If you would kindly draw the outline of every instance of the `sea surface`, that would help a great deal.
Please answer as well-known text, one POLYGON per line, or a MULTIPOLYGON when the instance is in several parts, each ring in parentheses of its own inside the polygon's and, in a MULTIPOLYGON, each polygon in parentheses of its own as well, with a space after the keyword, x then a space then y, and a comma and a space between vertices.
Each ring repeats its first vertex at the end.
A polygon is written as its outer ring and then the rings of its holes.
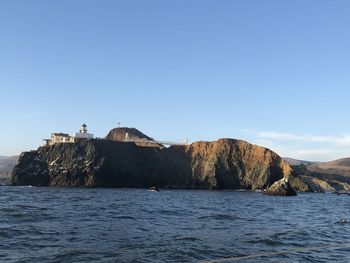
POLYGON ((296 197, 273 197, 251 192, 183 190, 162 190, 158 192, 152 192, 145 189, 90 189, 39 187, 0 187, 0 262, 203 262, 207 263, 218 262, 350 262, 350 203, 350 196, 330 194, 300 194, 296 197))

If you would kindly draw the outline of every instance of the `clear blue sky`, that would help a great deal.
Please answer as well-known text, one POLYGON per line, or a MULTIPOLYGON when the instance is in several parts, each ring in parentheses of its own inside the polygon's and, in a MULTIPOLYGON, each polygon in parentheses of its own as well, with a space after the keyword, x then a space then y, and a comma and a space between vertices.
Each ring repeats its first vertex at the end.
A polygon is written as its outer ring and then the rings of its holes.
POLYGON ((314 160, 329 160, 350 156, 350 73, 350 0, 296 0, 292 1, 230 0, 225 1, 187 0, 166 1, 162 0, 89 1, 1 0, 0 5, 0 98, 1 105, 0 155, 13 155, 25 150, 36 149, 52 131, 74 133, 84 121, 96 136, 102 137, 119 122, 124 126, 135 127, 152 137, 164 140, 178 140, 188 137, 190 141, 201 140, 215 140, 221 137, 238 138, 269 147, 284 156, 314 160))

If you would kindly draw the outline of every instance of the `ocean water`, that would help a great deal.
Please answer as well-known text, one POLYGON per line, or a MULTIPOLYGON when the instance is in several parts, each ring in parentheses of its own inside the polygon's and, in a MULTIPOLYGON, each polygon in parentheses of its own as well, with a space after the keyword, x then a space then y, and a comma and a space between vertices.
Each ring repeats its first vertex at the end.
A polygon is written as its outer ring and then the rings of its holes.
POLYGON ((144 189, 96 189, 17 187, 0 187, 0 262, 204 262, 208 263, 217 262, 350 262, 350 196, 329 194, 300 194, 296 197, 273 197, 251 192, 217 191, 163 190, 159 192, 151 192, 144 189))

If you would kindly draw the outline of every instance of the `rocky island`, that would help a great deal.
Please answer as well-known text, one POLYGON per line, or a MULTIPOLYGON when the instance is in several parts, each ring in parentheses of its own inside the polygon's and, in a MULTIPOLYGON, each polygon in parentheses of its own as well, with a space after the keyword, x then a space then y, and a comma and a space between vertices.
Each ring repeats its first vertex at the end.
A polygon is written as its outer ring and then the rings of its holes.
MULTIPOLYGON (((25 152, 20 155, 19 160, 12 172, 12 185, 55 186, 86 187, 151 187, 193 189, 265 189, 277 181, 286 177, 294 189, 298 191, 311 191, 310 187, 294 174, 290 165, 274 152, 266 148, 251 144, 242 140, 226 139, 210 142, 199 141, 188 145, 181 145, 166 147, 158 144, 157 147, 151 147, 147 144, 141 144, 134 141, 121 141, 126 136, 142 139, 144 134, 135 129, 127 128, 116 128, 111 131, 105 139, 91 139, 77 140, 73 143, 59 143, 43 146, 34 151, 25 152)), ((153 140, 148 135, 147 140, 153 140)))

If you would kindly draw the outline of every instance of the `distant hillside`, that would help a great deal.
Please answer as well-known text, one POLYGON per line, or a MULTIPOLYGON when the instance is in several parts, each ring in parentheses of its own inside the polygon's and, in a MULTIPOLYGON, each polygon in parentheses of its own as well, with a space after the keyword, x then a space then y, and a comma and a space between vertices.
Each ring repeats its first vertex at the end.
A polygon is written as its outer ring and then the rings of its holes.
POLYGON ((339 159, 334 161, 323 163, 318 164, 314 165, 309 165, 307 169, 313 172, 329 174, 340 175, 346 177, 350 177, 350 158, 342 158, 344 159, 339 159))
POLYGON ((317 185, 317 188, 327 191, 332 187, 335 190, 343 190, 350 191, 350 158, 344 158, 338 160, 322 163, 308 165, 302 164, 296 165, 292 165, 294 172, 299 175, 313 188, 312 185, 313 184, 317 185))
POLYGON ((301 160, 285 157, 281 158, 286 161, 289 165, 311 165, 318 164, 321 162, 316 162, 301 160))
POLYGON ((0 184, 5 184, 10 172, 14 167, 18 159, 18 156, 13 156, 9 157, 1 156, 0 159, 0 184))
POLYGON ((12 169, 15 165, 18 159, 18 156, 6 157, 2 156, 1 158, 0 156, 0 175, 4 175, 8 172, 12 170, 12 169))

